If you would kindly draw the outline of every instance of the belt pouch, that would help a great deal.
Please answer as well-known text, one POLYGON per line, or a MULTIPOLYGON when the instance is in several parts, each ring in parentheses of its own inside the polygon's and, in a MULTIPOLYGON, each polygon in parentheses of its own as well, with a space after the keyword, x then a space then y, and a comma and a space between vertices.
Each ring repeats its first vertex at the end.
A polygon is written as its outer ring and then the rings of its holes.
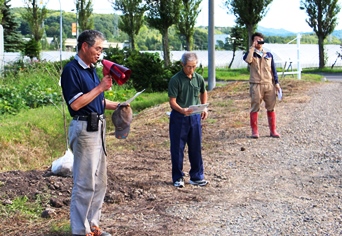
POLYGON ((89 116, 88 115, 87 124, 87 131, 89 132, 98 131, 99 117, 96 112, 91 112, 89 116))

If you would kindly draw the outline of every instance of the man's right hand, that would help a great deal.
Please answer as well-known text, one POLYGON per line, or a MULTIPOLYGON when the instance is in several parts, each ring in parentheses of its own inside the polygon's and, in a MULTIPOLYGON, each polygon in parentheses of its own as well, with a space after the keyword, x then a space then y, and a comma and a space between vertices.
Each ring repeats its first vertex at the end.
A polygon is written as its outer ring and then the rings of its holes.
POLYGON ((112 77, 109 75, 107 75, 103 77, 99 86, 101 86, 102 90, 105 91, 109 90, 112 86, 112 77))
POLYGON ((183 108, 182 111, 183 109, 183 114, 186 116, 188 116, 192 114, 193 110, 188 108, 183 108))

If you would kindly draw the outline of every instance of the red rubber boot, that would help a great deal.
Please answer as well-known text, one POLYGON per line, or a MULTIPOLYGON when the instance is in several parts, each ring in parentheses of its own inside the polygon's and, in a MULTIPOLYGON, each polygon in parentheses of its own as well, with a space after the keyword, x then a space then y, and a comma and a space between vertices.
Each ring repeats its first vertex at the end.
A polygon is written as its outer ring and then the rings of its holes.
POLYGON ((270 136, 274 138, 280 138, 280 134, 277 133, 276 128, 276 115, 274 111, 267 111, 268 122, 269 124, 270 132, 270 136))
POLYGON ((250 112, 250 123, 252 130, 252 134, 251 138, 257 139, 259 138, 258 127, 258 112, 250 112))

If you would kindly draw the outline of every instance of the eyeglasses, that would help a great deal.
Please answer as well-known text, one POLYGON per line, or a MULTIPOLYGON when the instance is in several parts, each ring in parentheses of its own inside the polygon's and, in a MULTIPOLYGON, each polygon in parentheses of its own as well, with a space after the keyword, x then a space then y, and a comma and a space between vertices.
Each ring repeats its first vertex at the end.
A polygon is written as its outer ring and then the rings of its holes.
POLYGON ((91 47, 95 49, 96 52, 101 53, 102 53, 103 49, 102 47, 95 47, 93 46, 88 43, 87 43, 89 48, 91 48, 91 47))

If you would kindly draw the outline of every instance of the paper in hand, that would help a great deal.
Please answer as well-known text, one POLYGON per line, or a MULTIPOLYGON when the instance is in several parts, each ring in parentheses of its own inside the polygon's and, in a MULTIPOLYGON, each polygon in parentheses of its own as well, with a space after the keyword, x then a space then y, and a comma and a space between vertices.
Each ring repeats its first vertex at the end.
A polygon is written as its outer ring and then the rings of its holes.
POLYGON ((146 90, 144 88, 142 91, 138 92, 131 98, 126 101, 124 102, 128 104, 129 104, 138 96, 143 92, 146 90))
POLYGON ((192 110, 191 116, 193 114, 199 114, 206 110, 209 104, 210 103, 206 103, 206 104, 193 105, 188 108, 192 110))
POLYGON ((282 98, 282 92, 281 88, 280 88, 277 93, 278 99, 280 102, 282 98))

